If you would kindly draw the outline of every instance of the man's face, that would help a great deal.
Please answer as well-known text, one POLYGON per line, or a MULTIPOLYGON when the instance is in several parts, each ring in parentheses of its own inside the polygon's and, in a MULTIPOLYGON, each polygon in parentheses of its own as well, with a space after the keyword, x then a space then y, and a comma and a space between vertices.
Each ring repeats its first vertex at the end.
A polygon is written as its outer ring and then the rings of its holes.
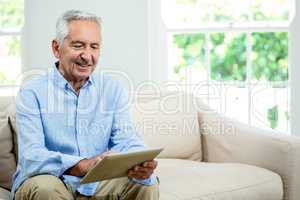
POLYGON ((59 47, 58 43, 54 40, 52 44, 52 48, 55 56, 60 62, 59 68, 63 73, 64 77, 69 81, 80 81, 85 79, 89 77, 94 70, 97 64, 99 56, 101 41, 101 33, 100 26, 96 22, 85 20, 79 20, 75 21, 71 21, 69 24, 69 33, 63 42, 63 44, 59 47))

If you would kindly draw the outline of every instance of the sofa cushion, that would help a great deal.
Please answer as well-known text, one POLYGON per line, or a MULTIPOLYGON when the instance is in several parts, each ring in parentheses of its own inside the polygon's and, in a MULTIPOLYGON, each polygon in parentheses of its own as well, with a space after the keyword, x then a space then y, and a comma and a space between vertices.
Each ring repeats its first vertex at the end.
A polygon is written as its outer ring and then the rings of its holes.
POLYGON ((5 189, 0 187, 0 200, 7 200, 11 199, 9 198, 10 196, 10 192, 9 191, 5 189))
POLYGON ((12 181, 12 177, 16 169, 16 162, 15 157, 13 151, 13 137, 11 129, 8 122, 8 113, 9 112, 5 111, 0 114, 0 175, 1 173, 0 180, 0 187, 3 187, 7 189, 11 189, 12 181))
POLYGON ((197 116, 197 107, 194 103, 191 95, 180 93, 169 93, 165 93, 157 97, 149 97, 145 99, 136 99, 131 107, 131 112, 137 131, 148 145, 153 148, 164 147, 164 150, 159 157, 164 158, 178 158, 194 160, 202 160, 201 142, 201 138, 197 116))
POLYGON ((282 200, 283 196, 283 186, 280 176, 268 170, 250 165, 229 163, 208 163, 185 160, 173 159, 158 159, 158 167, 156 172, 160 180, 160 184, 161 200, 170 200, 168 199, 184 200, 188 199, 193 200, 246 200, 282 200))
POLYGON ((10 127, 12 131, 13 141, 13 152, 15 156, 16 161, 18 161, 18 149, 17 134, 16 117, 16 106, 13 102, 13 104, 9 105, 7 109, 8 116, 9 116, 8 120, 10 127))
MULTIPOLYGON (((14 96, 16 95, 8 96, 2 96, 1 94, 0 103, 0 110, 6 110, 11 104, 15 104, 16 97, 14 96)), ((14 92, 16 92, 15 90, 14 92)))

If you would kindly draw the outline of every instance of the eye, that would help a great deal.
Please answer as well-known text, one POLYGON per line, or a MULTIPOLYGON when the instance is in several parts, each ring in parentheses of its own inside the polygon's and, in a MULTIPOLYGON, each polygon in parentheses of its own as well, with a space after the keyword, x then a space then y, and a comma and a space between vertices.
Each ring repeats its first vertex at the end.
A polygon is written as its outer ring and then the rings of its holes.
POLYGON ((74 45, 72 46, 76 49, 79 49, 83 47, 83 45, 74 45))
POLYGON ((90 46, 92 47, 90 48, 95 49, 99 49, 99 45, 98 44, 94 44, 90 46))
POLYGON ((72 48, 76 49, 80 49, 84 48, 84 44, 79 42, 74 43, 72 44, 72 48))

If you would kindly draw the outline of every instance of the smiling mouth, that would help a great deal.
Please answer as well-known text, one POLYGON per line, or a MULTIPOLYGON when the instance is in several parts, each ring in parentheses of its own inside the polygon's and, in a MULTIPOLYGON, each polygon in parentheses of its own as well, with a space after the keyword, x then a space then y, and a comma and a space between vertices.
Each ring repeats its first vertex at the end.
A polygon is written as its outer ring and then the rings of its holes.
POLYGON ((89 70, 91 66, 92 65, 86 65, 88 64, 83 65, 79 63, 74 63, 78 66, 76 67, 78 71, 85 72, 89 70))
POLYGON ((86 68, 92 66, 91 64, 79 63, 81 62, 75 62, 75 64, 81 68, 86 68))

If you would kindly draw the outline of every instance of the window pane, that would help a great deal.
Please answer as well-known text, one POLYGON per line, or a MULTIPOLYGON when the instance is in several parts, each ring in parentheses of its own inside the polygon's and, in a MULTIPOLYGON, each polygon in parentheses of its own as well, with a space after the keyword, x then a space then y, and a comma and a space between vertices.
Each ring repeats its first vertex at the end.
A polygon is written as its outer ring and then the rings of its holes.
POLYGON ((161 5, 162 17, 166 24, 172 26, 183 25, 183 26, 195 24, 196 25, 202 22, 206 22, 209 21, 209 11, 210 3, 209 1, 187 0, 161 0, 161 5))
POLYGON ((0 27, 1 29, 12 28, 20 28, 23 26, 24 20, 24 1, 22 0, 0 0, 0 27))
POLYGON ((210 38, 211 38, 212 49, 211 50, 211 79, 220 81, 223 80, 223 81, 232 80, 245 81, 246 77, 246 34, 242 33, 213 33, 210 38))
POLYGON ((192 26, 199 27, 199 25, 204 24, 208 25, 211 22, 236 22, 259 21, 288 21, 291 14, 292 2, 295 0, 246 0, 242 1, 236 0, 161 0, 161 7, 162 17, 165 23, 169 27, 181 27, 192 26))
POLYGON ((252 52, 252 79, 255 80, 280 81, 284 81, 288 80, 288 33, 284 32, 269 32, 265 33, 253 33, 252 36, 253 43, 252 52))
POLYGON ((247 21, 249 18, 248 13, 250 6, 248 5, 250 5, 249 1, 245 1, 242 3, 240 3, 236 0, 210 0, 212 11, 213 17, 212 21, 217 22, 240 21, 247 21))
POLYGON ((218 112, 223 114, 227 116, 243 122, 248 124, 248 115, 249 117, 248 107, 249 103, 248 98, 248 87, 240 87, 233 85, 228 85, 221 82, 209 82, 211 83, 206 85, 204 84, 198 85, 198 89, 193 91, 193 94, 200 98, 202 102, 206 103, 211 108, 218 112))
POLYGON ((16 81, 21 72, 21 67, 20 46, 20 37, 18 36, 4 36, 0 37, 0 84, 16 84, 16 81))
POLYGON ((286 132, 288 131, 289 118, 288 103, 288 88, 274 88, 262 85, 257 85, 252 90, 252 99, 251 122, 252 125, 264 128, 271 128, 279 131, 286 132))
POLYGON ((261 21, 262 20, 272 20, 287 21, 289 18, 289 11, 291 7, 290 5, 292 2, 292 0, 253 0, 252 6, 253 20, 261 21))
POLYGON ((188 80, 193 83, 197 83, 207 80, 207 72, 205 62, 205 34, 176 34, 170 36, 169 53, 169 64, 172 69, 172 80, 178 80, 183 81, 188 80))
POLYGON ((248 13, 249 13, 250 4, 248 2, 240 4, 235 0, 166 0, 162 0, 161 3, 162 12, 162 16, 167 25, 173 26, 184 25, 182 26, 191 25, 198 25, 202 23, 213 22, 240 21, 244 21, 249 19, 248 13))
POLYGON ((207 105, 215 111, 219 112, 220 114, 223 110, 222 109, 223 103, 222 105, 223 97, 223 89, 222 85, 218 82, 219 83, 209 82, 203 82, 198 84, 193 88, 192 93, 194 95, 200 99, 202 100, 200 101, 204 103, 207 105))
POLYGON ((248 107, 249 103, 248 98, 248 89, 247 87, 227 86, 225 88, 225 93, 224 95, 226 99, 225 98, 224 105, 225 105, 224 112, 225 115, 245 123, 248 123, 248 107))

